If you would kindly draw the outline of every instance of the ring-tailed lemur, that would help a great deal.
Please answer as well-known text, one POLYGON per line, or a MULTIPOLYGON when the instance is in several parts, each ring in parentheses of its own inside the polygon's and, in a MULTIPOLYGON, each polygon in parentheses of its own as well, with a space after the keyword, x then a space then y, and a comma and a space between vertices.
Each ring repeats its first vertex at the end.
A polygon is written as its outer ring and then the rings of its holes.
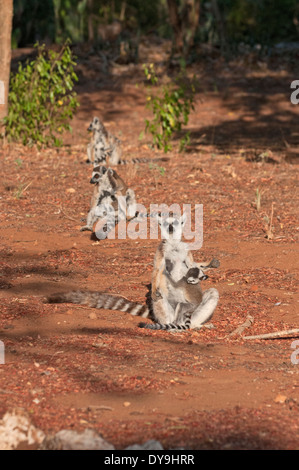
POLYGON ((179 282, 192 267, 203 271, 220 265, 217 260, 212 260, 209 264, 203 265, 195 263, 186 243, 181 241, 182 229, 185 222, 184 216, 179 219, 171 217, 164 221, 159 220, 160 226, 163 222, 162 236, 165 232, 172 234, 172 238, 162 241, 158 248, 155 256, 152 283, 152 295, 150 308, 144 305, 132 302, 122 297, 111 295, 101 292, 88 292, 76 291, 63 294, 54 294, 47 299, 49 303, 61 303, 65 302, 85 304, 95 308, 118 310, 137 316, 148 318, 161 325, 162 329, 188 329, 180 327, 187 322, 190 328, 199 328, 211 318, 218 302, 219 296, 217 289, 211 288, 203 292, 201 301, 195 307, 193 303, 188 304, 186 309, 184 308, 182 321, 181 306, 182 301, 177 301, 177 294, 174 282, 179 282), (166 266, 171 262, 171 273, 165 272, 166 266), (172 281, 168 280, 171 274, 172 281), (190 326, 188 323, 190 317, 190 326))
POLYGON ((87 147, 87 162, 95 162, 96 147, 99 143, 99 149, 105 149, 110 151, 112 160, 111 164, 113 164, 113 161, 118 161, 121 156, 121 143, 119 139, 107 131, 104 125, 98 117, 94 117, 89 126, 87 131, 92 132, 92 137, 90 142, 87 147), (94 158, 92 157, 94 153, 94 158))
MULTIPOLYGON (((220 265, 217 260, 213 260, 207 265, 194 263, 192 254, 189 249, 188 244, 181 240, 186 219, 184 214, 181 218, 171 217, 164 219, 158 216, 158 222, 161 228, 161 232, 163 240, 160 244, 155 255, 152 282, 152 290, 151 295, 152 301, 153 315, 156 321, 162 325, 173 324, 177 324, 180 319, 178 318, 179 310, 177 309, 176 294, 175 288, 169 280, 169 276, 165 274, 166 263, 171 262, 173 267, 170 274, 173 281, 177 282, 185 276, 189 269, 196 267, 203 271, 220 265)), ((195 328, 200 327, 211 318, 217 305, 219 298, 219 294, 216 289, 212 288, 203 293, 202 301, 193 310, 190 327, 195 328)))
MULTIPOLYGON (((92 177, 91 175, 90 183, 94 185, 94 189, 93 194, 91 200, 90 209, 89 213, 96 207, 97 203, 102 191, 112 191, 121 193, 127 189, 127 187, 125 183, 122 179, 114 170, 110 169, 109 170, 103 166, 98 166, 93 168, 92 177)), ((88 221, 87 225, 81 228, 82 231, 89 230, 91 226, 92 214, 89 215, 91 216, 87 217, 88 221)))
POLYGON ((93 168, 92 177, 91 175, 90 183, 94 185, 94 189, 93 194, 91 201, 91 208, 97 204, 99 193, 103 190, 113 190, 117 194, 123 195, 127 189, 127 186, 123 179, 117 174, 117 172, 112 169, 108 169, 104 166, 97 166, 93 168))
POLYGON ((100 195, 94 211, 94 217, 91 223, 92 227, 97 221, 101 221, 101 224, 96 225, 95 233, 98 239, 105 239, 110 231, 122 220, 131 221, 136 215, 136 205, 135 194, 132 189, 128 188, 126 192, 125 196, 120 196, 113 192, 103 190, 100 195))
POLYGON ((88 159, 87 162, 93 162, 94 165, 105 165, 112 166, 132 164, 146 163, 158 161, 168 161, 169 157, 160 157, 152 159, 148 158, 134 158, 130 160, 122 160, 121 157, 122 153, 121 148, 121 142, 119 139, 108 132, 103 124, 98 117, 94 117, 87 130, 93 132, 93 136, 91 141, 88 145, 87 150, 88 159), (94 152, 94 158, 91 157, 94 152))
POLYGON ((111 230, 119 221, 125 219, 130 220, 136 216, 136 200, 134 190, 129 188, 115 170, 101 166, 94 168, 90 182, 96 186, 91 202, 91 207, 87 217, 87 222, 85 226, 81 227, 80 231, 93 231, 94 224, 99 220, 105 218, 105 224, 96 231, 97 238, 104 239, 111 230))

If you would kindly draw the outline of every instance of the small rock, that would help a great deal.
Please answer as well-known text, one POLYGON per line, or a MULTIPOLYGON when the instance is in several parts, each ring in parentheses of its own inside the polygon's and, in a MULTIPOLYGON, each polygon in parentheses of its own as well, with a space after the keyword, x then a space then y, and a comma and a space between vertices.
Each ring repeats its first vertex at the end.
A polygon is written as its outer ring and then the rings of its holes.
POLYGON ((147 441, 141 445, 137 444, 131 445, 133 446, 129 446, 124 450, 164 450, 163 447, 159 441, 153 440, 149 440, 147 441))
POLYGON ((259 288, 258 285, 252 285, 250 288, 250 290, 254 292, 258 291, 259 288))
POLYGON ((85 429, 84 432, 79 433, 75 431, 71 430, 62 430, 58 432, 53 436, 47 436, 40 447, 40 450, 115 450, 114 446, 105 440, 95 431, 91 429, 85 429))
POLYGON ((7 412, 0 421, 0 450, 16 450, 21 443, 23 447, 27 445, 34 447, 38 447, 45 438, 45 434, 33 425, 24 410, 20 409, 14 409, 10 412, 7 412))
POLYGON ((88 317, 88 318, 93 320, 97 319, 97 314, 93 312, 89 314, 88 317))
POLYGON ((287 401, 287 396, 280 394, 279 394, 275 397, 274 402, 277 403, 285 403, 286 399, 287 401))

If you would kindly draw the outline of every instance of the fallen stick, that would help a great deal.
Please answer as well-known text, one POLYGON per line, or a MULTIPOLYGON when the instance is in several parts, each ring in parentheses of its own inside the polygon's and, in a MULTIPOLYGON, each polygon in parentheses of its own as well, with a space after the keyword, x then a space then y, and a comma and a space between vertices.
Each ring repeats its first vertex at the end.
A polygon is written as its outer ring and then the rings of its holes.
POLYGON ((254 320, 254 318, 250 315, 249 314, 246 318, 245 322, 241 325, 239 326, 229 334, 225 337, 231 337, 237 335, 241 335, 242 332, 247 328, 251 326, 254 320))
POLYGON ((58 214, 61 213, 67 218, 72 221, 77 222, 77 220, 71 217, 67 214, 66 213, 63 209, 61 205, 59 207, 55 204, 50 202, 48 204, 55 206, 60 212, 56 213, 58 214))
POLYGON ((290 335, 299 335, 299 329, 292 329, 288 330, 284 330, 271 333, 257 335, 251 336, 243 336, 243 339, 251 340, 252 339, 269 339, 282 337, 290 335))
POLYGON ((60 206, 60 210, 63 215, 67 218, 72 221, 77 222, 77 220, 69 216, 62 208, 62 206, 60 206))

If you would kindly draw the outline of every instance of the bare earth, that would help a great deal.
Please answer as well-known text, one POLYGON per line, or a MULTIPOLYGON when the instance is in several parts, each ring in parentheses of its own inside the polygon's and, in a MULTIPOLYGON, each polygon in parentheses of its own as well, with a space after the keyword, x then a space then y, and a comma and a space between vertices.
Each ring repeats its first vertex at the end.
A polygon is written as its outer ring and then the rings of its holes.
MULTIPOLYGON (((64 148, 39 151, 17 145, 1 144, 1 217, 0 338, 5 344, 5 364, 0 366, 0 418, 9 408, 22 407, 30 414, 33 423, 48 434, 67 428, 79 431, 91 427, 119 449, 154 438, 161 441, 165 449, 180 446, 191 449, 298 449, 299 387, 299 366, 291 361, 293 337, 271 340, 246 340, 239 336, 227 337, 251 315, 255 322, 242 334, 253 335, 298 327, 298 158, 292 152, 299 142, 299 107, 290 103, 290 84, 296 77, 285 69, 253 61, 248 65, 241 61, 230 64, 204 59, 189 71, 199 76, 199 93, 187 129, 191 131, 191 142, 187 152, 180 155, 176 141, 169 162, 163 163, 165 173, 147 164, 119 168, 119 173, 135 191, 138 200, 148 208, 151 203, 202 203, 204 208, 204 241, 202 249, 194 254, 195 260, 208 261, 213 257, 220 259, 221 267, 211 273, 203 287, 216 287, 220 293, 220 301, 212 321, 215 329, 179 333, 155 332, 138 329, 139 320, 124 313, 98 310, 72 305, 49 305, 44 303, 45 296, 53 292, 82 288, 114 293, 144 303, 151 278, 152 264, 158 240, 92 240, 88 232, 80 233, 81 219, 87 215, 92 190, 89 180, 92 168, 86 164, 87 127, 93 115, 99 115, 112 133, 122 138, 124 158, 145 156, 152 158, 163 154, 149 149, 150 138, 137 139, 150 112, 145 109, 146 98, 140 65, 113 67, 111 76, 103 75, 100 60, 87 54, 84 60, 80 57, 78 90, 81 106, 73 122, 73 135, 66 136, 64 148), (273 204, 273 239, 266 239, 266 218, 270 219, 273 204), (255 207, 256 188, 262 191, 260 212, 255 207)), ((158 47, 147 60, 158 61, 158 47)))

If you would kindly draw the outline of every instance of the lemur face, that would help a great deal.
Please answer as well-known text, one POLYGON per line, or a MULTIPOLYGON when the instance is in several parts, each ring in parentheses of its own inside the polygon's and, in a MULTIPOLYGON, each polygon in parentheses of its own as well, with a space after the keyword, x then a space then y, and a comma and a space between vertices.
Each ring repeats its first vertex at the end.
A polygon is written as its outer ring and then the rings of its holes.
POLYGON ((107 168, 103 166, 98 166, 93 168, 92 176, 90 180, 90 183, 93 184, 99 184, 107 174, 107 168))
POLYGON ((204 274, 202 270, 198 268, 190 268, 186 275, 188 285, 189 284, 198 284, 199 282, 200 281, 205 280, 209 277, 208 276, 204 274))
POLYGON ((184 213, 181 217, 176 217, 172 216, 165 218, 164 218, 159 215, 157 217, 159 225, 161 228, 161 237, 164 239, 170 239, 181 240, 183 232, 183 229, 186 221, 186 217, 184 213))
POLYGON ((89 132, 96 131, 101 131, 103 128, 102 124, 98 117, 94 117, 89 126, 88 129, 89 132))

